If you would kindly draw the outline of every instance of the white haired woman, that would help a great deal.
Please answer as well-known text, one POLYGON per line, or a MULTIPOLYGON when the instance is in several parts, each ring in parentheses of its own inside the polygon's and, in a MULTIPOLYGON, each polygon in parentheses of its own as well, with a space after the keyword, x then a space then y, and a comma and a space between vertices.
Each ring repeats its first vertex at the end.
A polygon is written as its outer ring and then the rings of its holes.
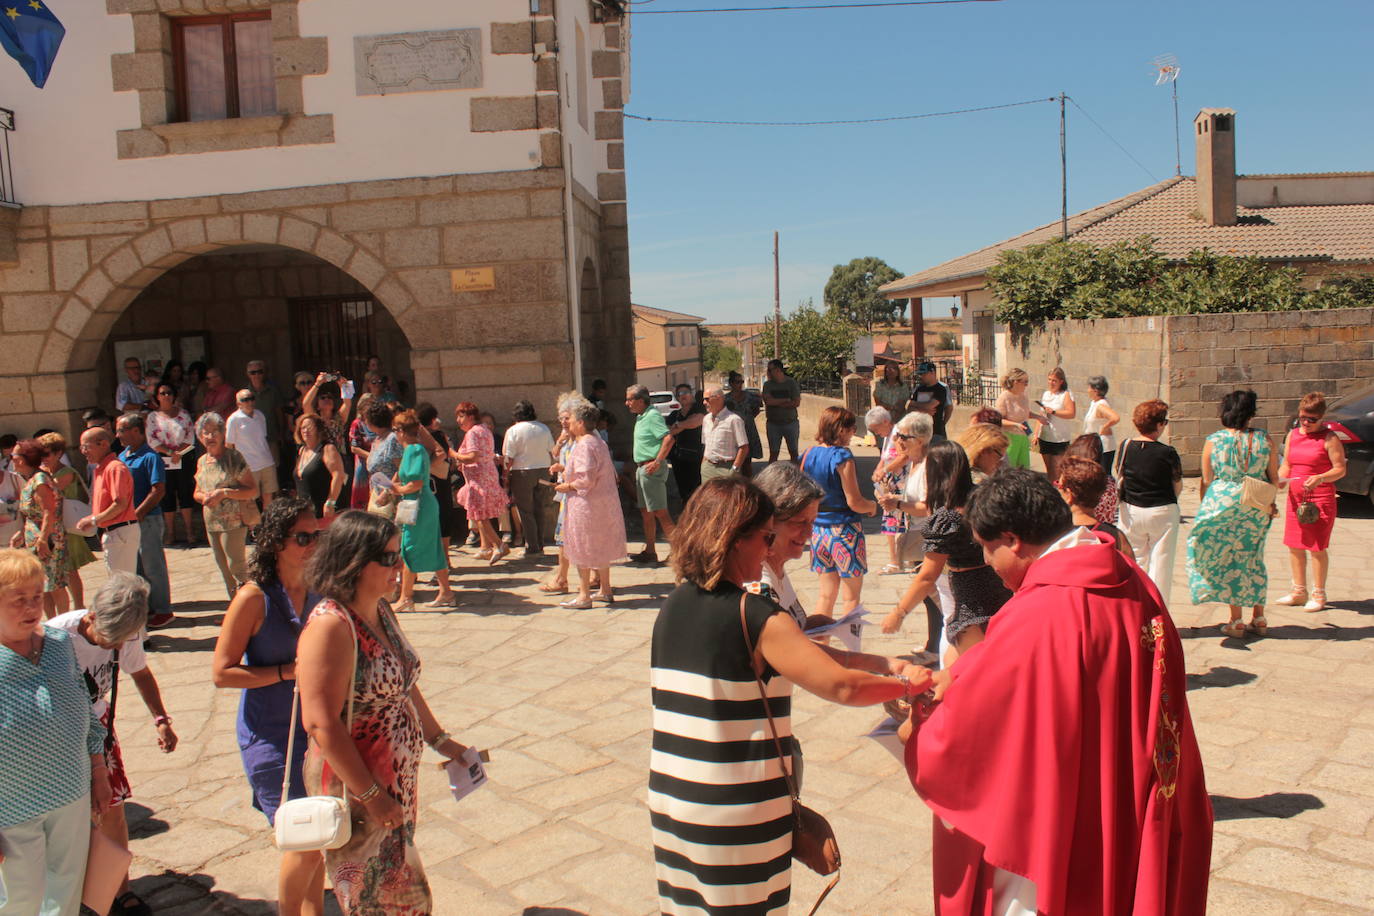
POLYGON ((258 490, 256 479, 242 455, 225 442, 225 422, 218 414, 212 411, 201 415, 196 424, 196 436, 206 451, 198 461, 195 478, 194 500, 203 506, 204 527, 230 600, 248 577, 246 551, 246 540, 251 521, 256 521, 257 508, 254 503, 258 490))
MULTIPOLYGON (((912 462, 893 434, 894 420, 886 407, 878 406, 870 409, 865 416, 866 429, 878 438, 880 457, 872 476, 875 495, 889 494, 896 495, 904 490, 912 462)), ((905 571, 902 555, 901 537, 907 532, 906 517, 900 510, 883 511, 881 529, 888 545, 889 563, 879 570, 880 575, 898 574, 905 571)))
POLYGON ((557 519, 554 530, 554 540, 558 553, 558 564, 554 573, 538 586, 540 592, 552 595, 560 595, 568 592, 570 564, 563 548, 564 539, 563 534, 568 494, 558 490, 558 485, 564 483, 566 469, 576 438, 570 431, 571 409, 582 403, 591 403, 578 392, 571 391, 560 395, 556 403, 560 431, 552 449, 550 471, 553 476, 551 484, 558 507, 557 519))
MULTIPOLYGON (((117 709, 116 681, 121 670, 130 676, 152 718, 159 748, 165 753, 173 752, 179 741, 163 703, 156 678, 147 663, 141 637, 148 615, 149 583, 135 574, 114 570, 96 593, 88 609, 71 610, 48 621, 45 626, 68 633, 93 711, 107 731, 103 754, 111 791, 111 806, 99 824, 103 834, 126 850, 130 844, 124 804, 132 795, 114 725, 117 709)), ((131 890, 126 873, 115 900, 115 911, 136 916, 151 916, 152 909, 131 890)))
POLYGON ((626 555, 624 522, 615 481, 615 474, 608 448, 595 432, 601 411, 588 401, 571 406, 569 429, 576 440, 564 472, 564 481, 555 488, 568 496, 565 510, 563 551, 570 564, 578 566, 579 590, 577 597, 561 602, 561 606, 574 609, 589 609, 594 602, 610 605, 614 600, 610 577, 610 564, 626 555), (591 594, 591 572, 597 571, 600 585, 596 595, 591 594))
MULTIPOLYGON (((911 462, 903 491, 898 494, 885 494, 880 501, 886 511, 901 511, 907 519, 907 533, 903 554, 924 556, 924 542, 920 530, 921 520, 929 515, 927 500, 928 481, 925 462, 934 431, 934 420, 928 413, 913 410, 895 424, 893 438, 911 462)), ((943 621, 942 603, 951 600, 948 583, 948 575, 943 575, 937 582, 936 594, 923 599, 927 617, 927 641, 923 650, 938 657, 943 621)))
POLYGON ((9 897, 0 912, 25 915, 65 916, 79 909, 92 820, 100 821, 110 804, 110 784, 103 753, 105 732, 93 712, 77 665, 70 634, 42 626, 45 576, 42 564, 32 552, 15 549, 0 550, 0 701, 0 833, 0 879, 9 897))

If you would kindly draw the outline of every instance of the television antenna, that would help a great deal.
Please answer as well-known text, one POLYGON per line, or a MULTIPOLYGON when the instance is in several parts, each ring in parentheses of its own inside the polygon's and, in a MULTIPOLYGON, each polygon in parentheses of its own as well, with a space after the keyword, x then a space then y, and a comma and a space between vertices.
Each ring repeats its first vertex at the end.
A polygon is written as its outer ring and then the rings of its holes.
POLYGON ((1181 156, 1177 82, 1180 70, 1177 58, 1172 54, 1163 54, 1151 60, 1151 71, 1156 76, 1155 85, 1171 84, 1174 115, 1176 158, 1176 176, 1181 175, 1181 156))

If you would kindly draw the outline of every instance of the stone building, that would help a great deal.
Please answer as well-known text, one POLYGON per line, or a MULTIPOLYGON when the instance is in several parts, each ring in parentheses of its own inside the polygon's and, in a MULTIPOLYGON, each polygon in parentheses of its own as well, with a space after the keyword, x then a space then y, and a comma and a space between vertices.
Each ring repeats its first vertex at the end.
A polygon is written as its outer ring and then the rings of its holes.
POLYGON ((98 404, 110 410, 122 358, 205 360, 240 385, 247 359, 266 358, 278 384, 288 384, 291 370, 337 368, 354 377, 370 354, 449 416, 456 401, 472 399, 502 415, 517 396, 531 397, 547 416, 556 393, 602 376, 615 387, 634 378, 621 109, 629 91, 629 28, 619 0, 424 0, 382 4, 365 0, 85 0, 55 8, 68 32, 45 89, 33 88, 8 58, 1 106, 15 111, 4 168, 13 174, 0 209, 0 323, 6 350, 0 365, 0 431, 27 433, 42 425, 70 430, 80 409, 98 404))
POLYGON ((700 391, 703 384, 701 325, 704 319, 696 316, 634 304, 632 311, 634 324, 637 383, 653 390, 670 390, 683 382, 700 391))

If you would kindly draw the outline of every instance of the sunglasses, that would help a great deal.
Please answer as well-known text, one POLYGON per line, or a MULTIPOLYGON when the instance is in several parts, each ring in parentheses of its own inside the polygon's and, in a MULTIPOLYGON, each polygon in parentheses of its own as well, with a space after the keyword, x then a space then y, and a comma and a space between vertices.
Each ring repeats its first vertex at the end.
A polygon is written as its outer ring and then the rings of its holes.
POLYGON ((317 530, 315 531, 308 531, 292 532, 290 536, 296 545, 303 548, 311 545, 319 539, 321 532, 317 530))
POLYGON ((242 397, 238 399, 239 403, 252 402, 256 400, 256 398, 252 396, 247 397, 242 397))
POLYGON ((372 561, 386 568, 394 568, 399 561, 401 556, 399 551, 385 551, 372 561))
POLYGON ((265 374, 264 370, 248 370, 247 374, 251 376, 252 375, 261 375, 265 374))
POLYGON ((1321 421, 1321 417, 1300 414, 1297 420, 1301 423, 1316 423, 1321 421))

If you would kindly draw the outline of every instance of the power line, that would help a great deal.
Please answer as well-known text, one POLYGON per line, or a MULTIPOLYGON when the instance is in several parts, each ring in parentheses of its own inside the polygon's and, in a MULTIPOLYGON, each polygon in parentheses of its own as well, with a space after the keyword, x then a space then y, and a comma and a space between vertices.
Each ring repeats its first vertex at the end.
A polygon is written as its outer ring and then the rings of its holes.
POLYGON ((853 125, 915 120, 1005 109, 1049 102, 1058 102, 1058 96, 1047 98, 1038 98, 1010 103, 919 114, 889 116, 869 118, 802 121, 759 121, 671 118, 639 115, 626 112, 623 117, 648 122, 724 126, 790 127, 853 125))
MULTIPOLYGON (((794 11, 850 9, 908 7, 998 2, 1003 0, 883 0, 881 2, 837 3, 810 5, 783 5, 763 7, 746 7, 680 10, 634 10, 632 16, 656 15, 686 15, 695 14, 794 11)), ((652 2, 652 0, 639 0, 639 2, 652 2)), ((632 6, 638 5, 632 2, 632 6)))
POLYGON ((1155 174, 1118 141, 1100 124, 1072 97, 1068 97, 1075 107, 1114 144, 1155 182, 1159 180, 1155 174))

